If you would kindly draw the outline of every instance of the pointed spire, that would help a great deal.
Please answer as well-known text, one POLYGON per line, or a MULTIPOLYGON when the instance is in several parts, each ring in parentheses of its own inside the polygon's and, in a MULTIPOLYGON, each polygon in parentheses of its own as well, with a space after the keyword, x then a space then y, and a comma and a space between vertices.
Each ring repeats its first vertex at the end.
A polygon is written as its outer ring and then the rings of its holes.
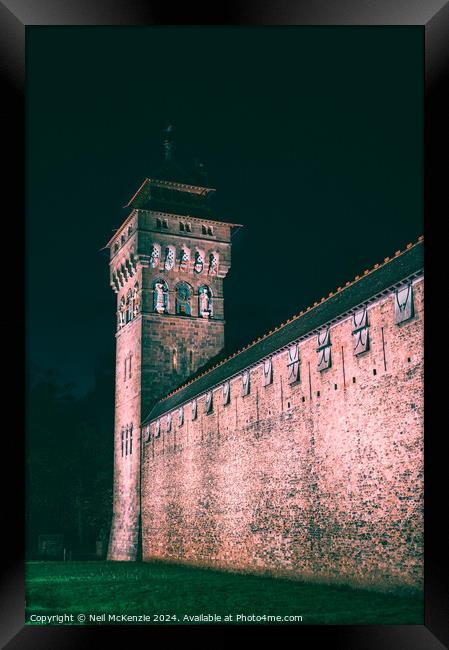
POLYGON ((164 158, 166 162, 170 161, 172 160, 173 146, 173 125, 168 125, 164 133, 163 148, 164 146, 164 158))

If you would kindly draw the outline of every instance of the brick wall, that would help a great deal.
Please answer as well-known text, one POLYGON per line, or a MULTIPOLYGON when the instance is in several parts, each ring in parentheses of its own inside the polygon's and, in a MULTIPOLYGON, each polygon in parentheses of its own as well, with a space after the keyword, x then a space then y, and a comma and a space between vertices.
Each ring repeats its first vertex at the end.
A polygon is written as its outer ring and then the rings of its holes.
POLYGON ((174 411, 171 433, 166 431, 165 416, 161 417, 161 437, 154 438, 154 422, 150 428, 150 440, 143 443, 142 492, 142 530, 144 559, 161 559, 249 572, 261 572, 385 588, 400 585, 415 587, 422 586, 423 502, 423 280, 414 283, 415 317, 399 326, 395 324, 393 294, 368 306, 370 350, 357 358, 353 353, 352 320, 347 318, 330 327, 332 366, 320 373, 317 369, 316 335, 300 343, 300 381, 290 387, 287 380, 287 350, 281 351, 273 357, 273 384, 263 387, 261 364, 250 369, 250 394, 243 398, 241 374, 231 380, 231 402, 223 407, 221 385, 213 389, 213 413, 204 414, 205 395, 198 396, 198 419, 191 421, 190 404, 186 404, 184 423, 180 428, 174 411))

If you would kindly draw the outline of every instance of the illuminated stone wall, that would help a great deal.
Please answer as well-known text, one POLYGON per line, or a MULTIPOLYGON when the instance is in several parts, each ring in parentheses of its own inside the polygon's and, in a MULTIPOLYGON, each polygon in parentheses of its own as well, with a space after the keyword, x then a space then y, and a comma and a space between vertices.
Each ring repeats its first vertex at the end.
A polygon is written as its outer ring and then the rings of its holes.
POLYGON ((393 291, 368 306, 369 350, 356 356, 354 352, 353 318, 345 317, 330 328, 331 366, 319 372, 316 334, 299 343, 300 365, 299 381, 289 384, 287 348, 272 356, 273 383, 263 387, 262 363, 250 368, 250 393, 242 397, 242 374, 231 379, 229 404, 223 406, 222 385, 213 388, 213 412, 205 414, 205 394, 198 395, 198 418, 192 421, 190 402, 184 405, 184 424, 178 425, 177 410, 172 412, 172 428, 168 433, 165 413, 160 419, 160 436, 155 432, 156 421, 143 431, 142 466, 142 531, 144 560, 157 559, 250 572, 262 572, 385 588, 397 585, 416 587, 422 586, 423 537, 423 278, 413 281, 414 317, 396 325, 393 291))

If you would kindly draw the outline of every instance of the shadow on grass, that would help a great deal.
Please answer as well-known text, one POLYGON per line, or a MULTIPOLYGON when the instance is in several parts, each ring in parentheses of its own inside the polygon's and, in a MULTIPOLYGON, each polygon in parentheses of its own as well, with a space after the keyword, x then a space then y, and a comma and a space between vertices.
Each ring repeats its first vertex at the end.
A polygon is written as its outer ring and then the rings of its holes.
MULTIPOLYGON (((423 594, 414 592, 385 593, 334 585, 327 585, 252 575, 231 573, 216 570, 164 563, 92 562, 31 562, 26 564, 26 618, 28 623, 30 615, 76 614, 106 614, 106 624, 110 624, 108 614, 150 615, 149 623, 160 624, 165 621, 155 620, 154 615, 175 615, 178 623, 192 624, 199 621, 185 620, 183 616, 218 615, 224 620, 227 615, 234 615, 230 623, 251 622, 274 624, 273 620, 248 621, 235 619, 238 614, 246 616, 302 616, 302 624, 424 624, 423 594)), ((173 619, 167 619, 166 624, 175 624, 173 619)))

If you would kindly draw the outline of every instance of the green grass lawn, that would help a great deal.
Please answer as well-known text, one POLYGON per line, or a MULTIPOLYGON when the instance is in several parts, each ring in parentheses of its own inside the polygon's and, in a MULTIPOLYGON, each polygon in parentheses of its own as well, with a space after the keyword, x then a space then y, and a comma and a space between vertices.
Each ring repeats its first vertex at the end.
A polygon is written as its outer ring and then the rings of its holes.
MULTIPOLYGON (((221 622, 250 623, 236 619, 236 614, 281 616, 294 615, 302 616, 302 624, 423 624, 423 598, 421 594, 404 593, 388 594, 339 586, 329 586, 268 577, 236 574, 219 571, 159 563, 95 562, 31 562, 26 564, 26 614, 28 623, 30 615, 74 614, 74 624, 79 624, 76 619, 77 614, 106 614, 105 624, 111 624, 107 614, 150 615, 150 624, 191 624, 199 621, 184 620, 184 615, 214 614, 222 616, 221 622), (178 620, 154 621, 154 614, 175 615, 178 620), (224 616, 233 614, 233 619, 226 621, 224 616)), ((276 622, 263 620, 255 624, 276 622)), ((87 619, 85 624, 95 624, 87 619)))

